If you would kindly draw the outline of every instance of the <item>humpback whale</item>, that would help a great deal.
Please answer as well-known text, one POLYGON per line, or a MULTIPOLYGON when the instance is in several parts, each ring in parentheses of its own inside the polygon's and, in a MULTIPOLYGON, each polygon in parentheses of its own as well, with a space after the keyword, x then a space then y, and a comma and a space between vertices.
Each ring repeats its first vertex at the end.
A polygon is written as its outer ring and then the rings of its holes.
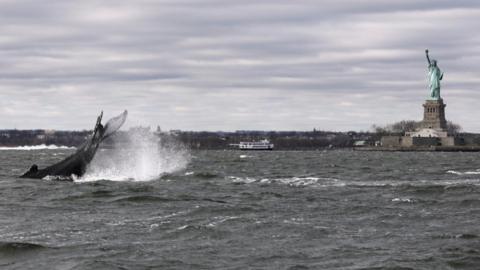
POLYGON ((98 117, 93 133, 81 147, 72 155, 57 163, 40 170, 36 164, 32 165, 30 169, 19 177, 26 178, 42 178, 49 176, 70 177, 73 175, 80 177, 85 173, 87 165, 91 162, 101 142, 116 132, 125 122, 128 113, 126 110, 121 114, 112 118, 103 126, 101 122, 103 115, 103 110, 98 117))

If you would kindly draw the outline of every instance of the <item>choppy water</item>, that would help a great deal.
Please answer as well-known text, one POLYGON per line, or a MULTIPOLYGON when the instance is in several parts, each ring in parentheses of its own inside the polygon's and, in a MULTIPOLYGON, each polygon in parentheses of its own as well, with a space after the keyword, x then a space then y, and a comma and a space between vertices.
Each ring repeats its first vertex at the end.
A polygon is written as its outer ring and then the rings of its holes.
POLYGON ((30 151, 0 150, 0 269, 480 269, 480 153, 395 153, 339 151, 317 152, 258 152, 212 151, 192 152, 190 162, 186 167, 150 181, 113 181, 103 180, 78 183, 15 178, 36 161, 42 167, 69 154, 72 150, 53 149, 30 151))

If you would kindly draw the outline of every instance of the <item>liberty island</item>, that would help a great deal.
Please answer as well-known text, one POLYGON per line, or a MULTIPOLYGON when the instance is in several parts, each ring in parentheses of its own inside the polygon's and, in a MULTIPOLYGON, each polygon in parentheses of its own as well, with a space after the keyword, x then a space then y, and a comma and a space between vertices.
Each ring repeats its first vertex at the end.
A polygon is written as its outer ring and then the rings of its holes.
POLYGON ((424 113, 420 126, 415 131, 407 132, 399 136, 382 136, 379 146, 366 148, 361 150, 386 151, 480 151, 479 145, 473 145, 466 143, 465 139, 460 136, 447 132, 447 121, 445 115, 445 109, 446 105, 441 96, 441 86, 440 82, 443 78, 443 73, 438 66, 438 61, 430 58, 428 48, 425 52, 428 65, 428 71, 427 75, 428 81, 429 94, 423 105, 424 113))

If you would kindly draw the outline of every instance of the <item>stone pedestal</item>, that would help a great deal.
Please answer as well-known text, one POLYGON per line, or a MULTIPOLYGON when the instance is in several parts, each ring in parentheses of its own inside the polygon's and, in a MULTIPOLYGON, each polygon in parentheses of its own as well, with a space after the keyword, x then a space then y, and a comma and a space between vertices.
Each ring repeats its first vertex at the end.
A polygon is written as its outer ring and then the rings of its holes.
POLYGON ((447 123, 445 117, 445 110, 446 104, 443 103, 443 99, 439 99, 437 100, 428 100, 423 104, 424 110, 424 117, 422 123, 422 128, 427 129, 432 129, 445 131, 447 128, 447 123))
POLYGON ((404 136, 390 136, 382 137, 381 141, 381 145, 385 147, 396 148, 412 148, 412 149, 432 146, 437 147, 443 146, 444 147, 450 147, 463 144, 460 138, 450 136, 447 132, 447 122, 445 118, 445 110, 446 104, 444 104, 442 98, 437 100, 426 100, 423 105, 424 109, 424 116, 419 129, 413 132, 406 132, 404 136))

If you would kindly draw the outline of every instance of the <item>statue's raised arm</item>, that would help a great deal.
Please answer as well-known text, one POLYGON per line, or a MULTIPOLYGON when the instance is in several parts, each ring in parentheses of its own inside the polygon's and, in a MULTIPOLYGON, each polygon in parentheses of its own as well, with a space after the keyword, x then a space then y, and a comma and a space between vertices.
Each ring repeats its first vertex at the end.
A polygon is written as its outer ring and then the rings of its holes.
POLYGON ((425 51, 427 60, 430 67, 431 63, 428 52, 429 52, 427 48, 425 51))

